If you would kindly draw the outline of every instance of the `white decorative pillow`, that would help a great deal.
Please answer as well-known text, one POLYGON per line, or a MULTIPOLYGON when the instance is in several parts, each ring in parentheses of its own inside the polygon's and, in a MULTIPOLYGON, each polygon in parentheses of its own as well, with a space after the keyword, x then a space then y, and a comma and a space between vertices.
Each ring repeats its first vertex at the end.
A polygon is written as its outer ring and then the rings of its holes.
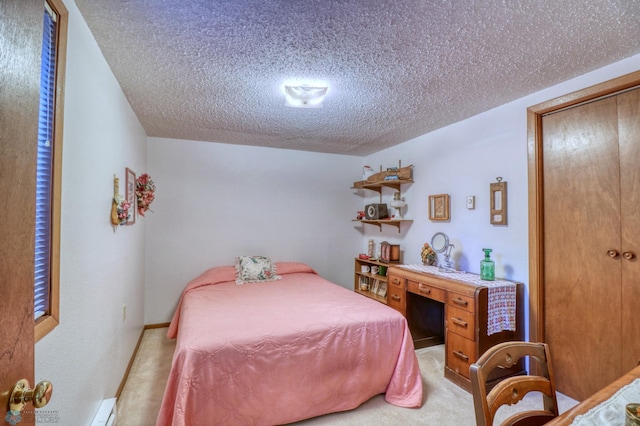
POLYGON ((272 262, 270 258, 263 256, 242 256, 235 259, 236 278, 235 280, 236 284, 259 282, 274 281, 282 278, 277 274, 276 265, 272 262))

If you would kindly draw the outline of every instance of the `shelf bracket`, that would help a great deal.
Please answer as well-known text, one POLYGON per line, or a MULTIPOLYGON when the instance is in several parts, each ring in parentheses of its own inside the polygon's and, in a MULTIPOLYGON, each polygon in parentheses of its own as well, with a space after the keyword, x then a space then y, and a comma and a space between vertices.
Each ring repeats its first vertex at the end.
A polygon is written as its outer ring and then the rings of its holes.
POLYGON ((401 231, 401 224, 404 223, 410 223, 413 221, 411 220, 368 220, 364 219, 359 221, 364 224, 369 224, 373 225, 378 226, 380 231, 382 231, 382 225, 387 225, 394 226, 398 229, 398 233, 402 232, 401 231))

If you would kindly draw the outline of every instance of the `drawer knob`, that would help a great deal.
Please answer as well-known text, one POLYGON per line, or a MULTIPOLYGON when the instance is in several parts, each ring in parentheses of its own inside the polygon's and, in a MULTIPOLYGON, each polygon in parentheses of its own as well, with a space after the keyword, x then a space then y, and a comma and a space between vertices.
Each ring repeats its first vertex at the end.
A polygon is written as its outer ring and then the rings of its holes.
POLYGON ((607 251, 607 255, 612 258, 616 258, 619 254, 616 250, 612 249, 611 249, 607 251))
POLYGON ((635 254, 632 252, 623 252, 623 254, 622 255, 625 260, 631 260, 635 258, 635 254))
POLYGON ((419 291, 424 294, 431 294, 431 289, 424 287, 421 285, 419 285, 419 291))
POLYGON ((397 295, 392 295, 391 298, 396 301, 400 301, 401 299, 401 297, 397 295))

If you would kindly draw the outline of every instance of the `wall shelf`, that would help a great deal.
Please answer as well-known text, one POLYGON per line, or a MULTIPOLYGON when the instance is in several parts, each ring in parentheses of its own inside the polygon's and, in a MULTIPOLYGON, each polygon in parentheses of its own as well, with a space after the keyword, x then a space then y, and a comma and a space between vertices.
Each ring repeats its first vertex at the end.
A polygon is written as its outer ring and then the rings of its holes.
POLYGON ((387 187, 395 189, 396 191, 400 191, 401 185, 406 184, 414 183, 413 179, 397 179, 393 180, 384 181, 373 183, 366 183, 359 186, 353 186, 352 189, 367 189, 375 191, 381 194, 383 188, 387 187))
MULTIPOLYGON (((374 191, 379 194, 380 202, 382 204, 383 188, 390 188, 400 193, 402 185, 414 183, 411 171, 413 167, 412 165, 401 169, 401 164, 399 161, 398 170, 403 170, 403 173, 399 172, 394 175, 397 179, 379 180, 372 182, 363 181, 355 182, 351 189, 365 189, 374 191), (398 178, 399 176, 403 176, 403 178, 398 178), (409 173, 406 173, 408 168, 409 173)), ((401 223, 411 223, 414 221, 400 217, 397 219, 392 218, 384 219, 356 219, 352 220, 366 224, 378 226, 379 230, 382 231, 382 225, 395 226, 400 234, 401 230, 401 223)), ((383 174, 381 165, 380 171, 377 175, 383 174)), ((386 177, 390 176, 388 173, 386 177)))
POLYGON ((389 219, 373 220, 363 219, 361 220, 354 220, 354 222, 362 222, 360 223, 375 225, 379 227, 380 231, 382 230, 382 225, 394 226, 398 228, 398 232, 400 232, 400 227, 402 223, 412 223, 414 220, 402 219, 395 220, 393 219, 389 219))

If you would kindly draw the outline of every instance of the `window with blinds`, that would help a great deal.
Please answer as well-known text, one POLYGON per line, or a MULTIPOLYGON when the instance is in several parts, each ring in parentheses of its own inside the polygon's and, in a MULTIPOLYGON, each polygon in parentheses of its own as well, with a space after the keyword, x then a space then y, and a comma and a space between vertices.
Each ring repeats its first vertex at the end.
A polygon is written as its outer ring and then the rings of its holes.
POLYGON ((35 228, 34 297, 35 337, 36 342, 59 324, 60 218, 62 161, 62 139, 64 92, 64 82, 68 12, 62 0, 44 0, 45 7, 41 56, 41 73, 39 114, 36 161, 35 228))
POLYGON ((51 246, 52 186, 53 154, 55 103, 55 84, 57 35, 56 14, 45 4, 44 22, 43 31, 39 113, 37 151, 36 182, 36 216, 35 239, 35 281, 34 312, 35 320, 49 312, 51 272, 51 246))

